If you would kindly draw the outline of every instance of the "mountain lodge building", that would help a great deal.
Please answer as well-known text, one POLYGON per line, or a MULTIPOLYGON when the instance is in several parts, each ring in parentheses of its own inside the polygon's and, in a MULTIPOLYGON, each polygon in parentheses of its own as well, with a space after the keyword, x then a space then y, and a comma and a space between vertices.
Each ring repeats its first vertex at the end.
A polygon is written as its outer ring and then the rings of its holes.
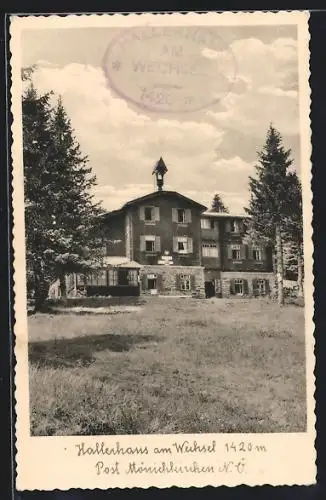
POLYGON ((161 295, 207 297, 253 296, 268 295, 273 289, 274 279, 271 248, 252 244, 245 235, 245 223, 248 218, 244 215, 211 212, 203 205, 175 191, 164 190, 164 177, 168 169, 161 157, 152 171, 156 178, 157 191, 127 202, 120 209, 105 213, 102 217, 103 225, 103 241, 105 248, 102 269, 90 276, 70 276, 70 295, 75 296, 81 293, 91 296, 161 295))

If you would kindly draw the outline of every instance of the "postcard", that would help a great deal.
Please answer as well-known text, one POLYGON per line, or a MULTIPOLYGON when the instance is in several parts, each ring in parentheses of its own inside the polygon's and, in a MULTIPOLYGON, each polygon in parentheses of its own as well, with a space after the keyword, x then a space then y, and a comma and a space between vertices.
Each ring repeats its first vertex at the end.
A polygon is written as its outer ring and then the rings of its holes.
POLYGON ((314 372, 313 269, 309 63, 309 12, 291 12, 118 14, 12 15, 10 21, 10 48, 13 186, 15 327, 16 486, 18 490, 86 489, 259 485, 308 485, 316 482, 314 372))

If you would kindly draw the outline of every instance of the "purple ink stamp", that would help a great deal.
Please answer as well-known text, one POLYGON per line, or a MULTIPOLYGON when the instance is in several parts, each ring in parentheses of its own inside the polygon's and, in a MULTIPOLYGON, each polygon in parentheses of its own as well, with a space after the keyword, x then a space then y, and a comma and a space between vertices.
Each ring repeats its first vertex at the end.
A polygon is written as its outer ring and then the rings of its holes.
POLYGON ((198 111, 223 99, 230 90, 235 81, 236 73, 236 62, 233 52, 224 40, 215 33, 216 28, 208 27, 151 27, 147 26, 127 29, 114 38, 108 47, 103 59, 103 68, 110 87, 121 97, 143 109, 165 113, 177 113, 198 111))

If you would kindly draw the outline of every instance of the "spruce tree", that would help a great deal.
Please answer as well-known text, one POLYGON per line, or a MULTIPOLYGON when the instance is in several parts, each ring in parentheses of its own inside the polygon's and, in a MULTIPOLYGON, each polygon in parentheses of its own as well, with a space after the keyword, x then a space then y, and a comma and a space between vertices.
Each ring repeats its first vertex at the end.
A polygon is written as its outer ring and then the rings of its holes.
POLYGON ((225 206, 220 194, 216 193, 213 198, 211 207, 210 211, 213 212, 218 212, 229 213, 229 209, 225 206))
POLYGON ((88 165, 88 158, 81 153, 80 146, 75 138, 71 123, 59 97, 51 122, 52 139, 51 156, 51 169, 53 173, 52 191, 51 196, 53 200, 52 215, 55 225, 55 244, 53 257, 57 268, 57 273, 60 278, 61 292, 65 296, 65 274, 75 272, 85 272, 94 264, 96 259, 100 257, 102 250, 102 243, 96 232, 96 223, 98 216, 102 212, 99 204, 94 203, 91 189, 96 183, 96 179, 88 165))
POLYGON ((101 212, 99 205, 94 202, 90 190, 94 185, 96 180, 87 164, 87 158, 81 154, 79 145, 74 137, 72 128, 60 99, 55 109, 51 107, 49 94, 39 96, 32 85, 24 92, 22 101, 23 119, 23 154, 24 162, 26 241, 28 280, 29 286, 34 292, 36 310, 40 310, 45 302, 51 282, 60 278, 63 295, 65 291, 65 274, 72 272, 85 272, 97 264, 102 252, 102 244, 97 227, 98 216, 101 212))
POLYGON ((256 172, 256 177, 250 177, 249 183, 250 191, 250 200, 249 207, 245 210, 251 217, 251 225, 254 232, 261 235, 264 239, 273 243, 276 255, 276 268, 277 292, 278 302, 281 306, 284 302, 283 289, 283 241, 282 232, 284 225, 285 218, 289 218, 290 206, 288 197, 289 191, 289 179, 288 170, 293 161, 291 158, 291 149, 285 150, 280 133, 271 125, 270 125, 264 146, 258 153, 259 164, 255 166, 256 172))
POLYGON ((55 272, 48 259, 47 250, 49 246, 53 221, 48 210, 48 203, 44 201, 49 199, 48 184, 48 161, 51 142, 50 121, 51 110, 50 103, 50 93, 39 96, 31 83, 28 89, 24 92, 22 102, 23 148, 25 207, 25 225, 26 247, 27 281, 28 290, 34 293, 35 301, 35 309, 39 309, 47 297, 49 285, 55 278, 55 272))
POLYGON ((284 230, 284 239, 287 243, 290 249, 289 262, 292 266, 296 267, 297 281, 298 296, 303 297, 303 291, 303 223, 302 200, 302 189, 300 180, 295 172, 290 172, 288 175, 288 200, 289 208, 283 224, 284 230))

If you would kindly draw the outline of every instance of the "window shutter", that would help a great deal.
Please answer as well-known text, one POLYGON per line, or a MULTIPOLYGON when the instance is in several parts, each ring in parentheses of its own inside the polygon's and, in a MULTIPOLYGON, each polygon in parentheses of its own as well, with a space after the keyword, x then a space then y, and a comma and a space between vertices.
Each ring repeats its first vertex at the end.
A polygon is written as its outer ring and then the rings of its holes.
POLYGON ((172 222, 178 222, 178 213, 176 208, 172 208, 172 222))
POLYGON ((185 212, 185 220, 187 223, 191 223, 192 221, 191 209, 186 209, 185 212))
POLYGON ((160 211, 159 207, 154 207, 154 219, 155 221, 159 221, 160 219, 160 211))
POLYGON ((145 237, 146 236, 142 235, 140 237, 140 250, 141 252, 145 251, 146 247, 145 246, 145 237))
POLYGON ((258 295, 258 284, 257 279, 253 279, 252 281, 253 291, 253 295, 256 296, 258 295))
POLYGON ((266 279, 265 282, 265 287, 266 295, 269 294, 270 294, 270 285, 269 280, 266 279))
POLYGON ((144 222, 145 218, 145 208, 144 206, 140 206, 139 209, 139 216, 140 220, 143 220, 144 222))
POLYGON ((230 281, 230 292, 233 296, 235 293, 235 281, 236 280, 232 279, 230 281))
POLYGON ((226 232, 231 232, 231 223, 228 219, 226 222, 225 228, 226 226, 226 232))
POLYGON ((195 289, 195 275, 190 275, 190 279, 191 289, 193 292, 195 289))
POLYGON ((161 240, 160 236, 156 236, 155 239, 155 252, 160 252, 161 250, 161 240))
POLYGON ((240 247, 240 256, 241 260, 245 260, 246 258, 246 245, 242 244, 240 247))
POLYGON ((178 273, 176 276, 176 290, 180 290, 180 276, 178 273))
POLYGON ((251 260, 253 259, 253 253, 252 244, 248 244, 247 249, 248 247, 248 259, 251 260))
POLYGON ((187 243, 188 249, 188 253, 191 254, 193 253, 193 242, 192 238, 188 238, 187 243))
POLYGON ((266 249, 264 245, 262 245, 261 247, 260 245, 261 253, 261 260, 265 261, 266 259, 266 249))
POLYGON ((173 237, 173 252, 178 252, 178 241, 177 237, 173 237))
POLYGON ((227 249, 227 253, 228 259, 230 259, 231 261, 232 257, 232 246, 230 245, 228 245, 227 249))
POLYGON ((245 295, 248 295, 249 290, 248 289, 248 280, 245 280, 244 278, 243 283, 243 291, 245 295))

